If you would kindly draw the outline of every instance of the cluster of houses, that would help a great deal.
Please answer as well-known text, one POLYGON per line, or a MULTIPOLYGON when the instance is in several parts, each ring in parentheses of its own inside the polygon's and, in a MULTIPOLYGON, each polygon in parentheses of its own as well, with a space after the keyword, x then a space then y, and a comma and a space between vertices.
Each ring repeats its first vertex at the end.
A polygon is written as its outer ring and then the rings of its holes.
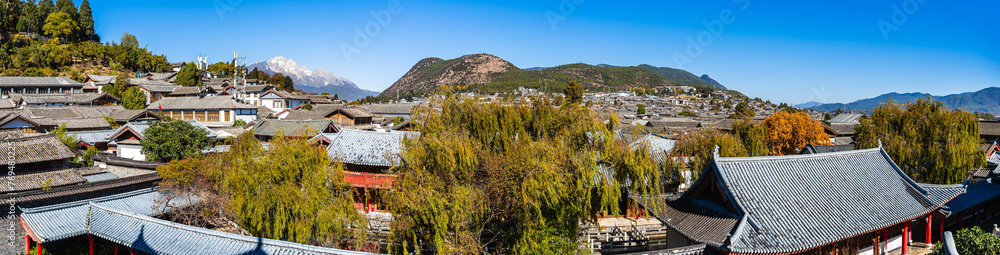
MULTIPOLYGON (((162 207, 163 194, 156 187, 160 179, 155 170, 160 163, 146 161, 141 144, 151 123, 168 118, 185 121, 205 130, 212 145, 205 153, 226 152, 225 140, 248 132, 265 145, 277 135, 300 137, 325 147, 329 157, 344 164, 344 179, 353 189, 356 209, 369 215, 391 219, 381 198, 397 179, 389 170, 401 164, 402 140, 417 138, 420 133, 410 131, 410 113, 421 104, 344 105, 326 96, 277 91, 273 86, 247 81, 213 78, 196 88, 172 85, 175 74, 150 73, 130 82, 147 93, 147 108, 129 111, 118 104, 120 99, 99 91, 100 85, 115 81, 115 77, 91 75, 82 83, 62 77, 0 77, 0 151, 15 150, 14 184, 1 187, 3 199, 17 199, 17 234, 25 237, 22 249, 64 243, 113 245, 133 254, 363 254, 180 225, 157 217, 193 202, 198 198, 175 198, 162 207), (72 162, 88 148, 98 149, 93 167, 72 162), (69 147, 52 132, 62 125, 75 140, 69 147)), ((914 182, 881 148, 855 150, 850 137, 863 114, 846 113, 832 118, 824 125, 834 145, 803 147, 801 155, 739 158, 715 157, 694 181, 690 170, 680 174, 688 182, 673 181, 662 195, 643 197, 627 194, 623 208, 632 223, 644 218, 656 229, 623 228, 600 221, 594 230, 592 251, 612 254, 640 251, 667 254, 906 254, 914 247, 941 241, 943 231, 994 224, 1000 193, 1000 145, 983 146, 989 166, 973 171, 965 184, 935 185, 914 182)), ((650 115, 627 117, 616 136, 634 147, 649 145, 654 152, 670 152, 677 142, 660 135, 700 128, 727 129, 725 120, 716 121, 650 115)), ((1000 124, 982 123, 984 136, 1000 136, 1000 124)), ((611 176, 610 166, 602 166, 602 174, 611 176)))
MULTIPOLYGON (((228 151, 227 139, 249 132, 265 146, 276 134, 304 138, 326 147, 330 155, 346 165, 345 179, 354 187, 358 210, 374 212, 383 207, 378 202, 379 192, 390 187, 395 178, 384 171, 398 163, 399 159, 387 156, 399 154, 402 138, 420 135, 409 131, 410 114, 416 103, 349 106, 331 96, 280 91, 273 86, 255 81, 220 78, 204 78, 202 86, 186 87, 173 84, 177 73, 149 73, 130 80, 130 84, 144 91, 148 103, 145 109, 129 110, 120 105, 121 99, 100 91, 103 85, 115 82, 116 76, 89 75, 81 82, 64 77, 0 77, 0 152, 13 151, 15 160, 13 185, 5 185, 0 195, 17 200, 17 232, 26 238, 23 246, 14 250, 0 249, 0 253, 18 253, 50 244, 103 242, 138 254, 204 254, 198 247, 213 247, 220 242, 229 243, 211 254, 234 254, 258 250, 269 253, 322 254, 358 254, 362 253, 257 238, 182 225, 156 218, 176 207, 154 208, 165 195, 158 191, 157 184, 161 179, 154 170, 163 163, 149 162, 142 149, 142 142, 151 124, 168 118, 185 121, 197 128, 204 129, 211 146, 204 149, 205 154, 228 151), (75 161, 90 148, 97 149, 92 167, 75 161), (63 127, 68 133, 60 139, 54 132, 63 127), (173 242, 180 236, 187 238, 184 245, 173 242)), ((177 200, 177 208, 196 201, 177 200)))

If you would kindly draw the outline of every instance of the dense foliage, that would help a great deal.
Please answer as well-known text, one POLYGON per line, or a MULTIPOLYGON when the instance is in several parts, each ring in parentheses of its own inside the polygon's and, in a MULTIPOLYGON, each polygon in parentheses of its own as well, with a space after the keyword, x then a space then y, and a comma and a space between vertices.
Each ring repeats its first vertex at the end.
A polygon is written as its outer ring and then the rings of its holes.
POLYGON ((137 110, 146 108, 147 104, 146 96, 142 89, 136 86, 131 86, 126 89, 122 94, 121 101, 124 108, 131 110, 137 110))
POLYGON ((154 122, 146 129, 142 143, 142 153, 146 155, 150 160, 167 161, 200 155, 204 149, 208 146, 207 135, 207 131, 201 128, 196 127, 184 120, 167 120, 154 122))
POLYGON ((697 179, 709 164, 715 152, 717 146, 719 150, 719 156, 724 157, 746 157, 748 154, 740 139, 730 134, 719 131, 715 129, 701 129, 683 135, 679 138, 674 150, 674 155, 688 157, 687 164, 687 168, 691 170, 693 179, 697 179))
MULTIPOLYGON (((531 102, 486 103, 460 101, 447 92, 440 111, 418 110, 420 138, 406 141, 403 156, 405 165, 397 170, 400 175, 393 192, 387 194, 386 202, 395 218, 392 224, 392 253, 423 251, 452 254, 498 253, 502 254, 579 253, 579 235, 582 223, 605 213, 617 214, 623 188, 621 184, 631 180, 630 190, 640 197, 657 193, 660 189, 660 171, 644 147, 635 152, 615 139, 611 130, 589 110, 575 105, 556 107, 544 98, 536 98, 531 102), (599 166, 609 168, 608 175, 599 171, 599 166)), ((655 208, 655 201, 644 201, 655 208)))
POLYGON ((583 90, 583 86, 575 81, 571 81, 564 87, 563 91, 569 103, 573 104, 577 104, 582 102, 583 90))
POLYGON ((223 224, 217 222, 220 217, 232 219, 254 236, 332 247, 358 249, 366 234, 366 220, 354 207, 350 186, 345 183, 342 164, 330 161, 324 148, 315 146, 304 139, 287 138, 280 134, 275 136, 266 151, 250 132, 233 139, 230 152, 174 161, 157 169, 164 181, 160 186, 179 200, 196 194, 203 202, 189 209, 181 210, 168 216, 173 220, 197 226, 207 226, 223 224))
POLYGON ((766 139, 765 139, 770 155, 786 155, 797 154, 802 147, 808 144, 819 145, 830 145, 829 137, 825 132, 823 126, 817 121, 813 120, 804 112, 794 112, 783 110, 770 116, 764 120, 764 125, 768 130, 766 139))
POLYGON ((767 127, 761 123, 757 123, 750 119, 738 119, 733 121, 732 130, 732 134, 740 140, 744 148, 746 149, 748 156, 766 156, 770 154, 765 141, 768 137, 769 131, 767 127))
POLYGON ((123 70, 155 72, 165 72, 170 70, 170 66, 165 56, 155 55, 144 48, 141 48, 135 36, 126 33, 121 38, 121 44, 116 43, 104 44, 89 41, 62 43, 58 40, 37 40, 25 35, 17 35, 3 40, 0 49, 0 65, 4 70, 4 75, 17 76, 54 76, 62 74, 78 80, 83 80, 83 72, 88 70, 99 71, 103 68, 108 68, 115 72, 123 70))
POLYGON ((66 129, 66 123, 63 123, 53 132, 62 143, 71 148, 76 149, 77 147, 77 136, 75 133, 70 135, 66 129))
POLYGON ((940 102, 927 98, 923 98, 906 104, 896 104, 889 100, 878 106, 868 118, 863 118, 857 127, 854 139, 858 148, 877 148, 880 142, 892 159, 912 178, 920 182, 940 184, 953 184, 963 182, 967 171, 985 165, 985 160, 978 148, 980 141, 978 121, 973 113, 957 110, 950 110, 940 102))
POLYGON ((200 77, 198 69, 194 62, 190 62, 186 64, 179 70, 175 80, 175 84, 183 86, 194 86, 199 85, 200 81, 200 77))
MULTIPOLYGON (((1000 238, 993 234, 985 231, 979 227, 971 227, 953 232, 953 236, 958 254, 980 254, 984 255, 993 254, 1000 254, 1000 238)), ((935 243, 933 250, 929 255, 945 255, 943 242, 939 242, 935 243)))

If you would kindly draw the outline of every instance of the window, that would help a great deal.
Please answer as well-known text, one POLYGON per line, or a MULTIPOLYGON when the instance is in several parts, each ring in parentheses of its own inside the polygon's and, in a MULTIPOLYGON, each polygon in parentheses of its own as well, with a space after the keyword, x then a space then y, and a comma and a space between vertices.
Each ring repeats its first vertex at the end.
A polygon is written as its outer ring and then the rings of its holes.
POLYGON ((273 104, 273 108, 282 108, 282 101, 274 101, 273 104))
POLYGON ((225 111, 224 112, 224 120, 225 122, 229 122, 232 121, 231 118, 231 112, 227 110, 225 111))
POLYGON ((218 122, 220 121, 219 116, 220 118, 220 115, 218 111, 209 111, 207 112, 206 113, 208 122, 218 122))

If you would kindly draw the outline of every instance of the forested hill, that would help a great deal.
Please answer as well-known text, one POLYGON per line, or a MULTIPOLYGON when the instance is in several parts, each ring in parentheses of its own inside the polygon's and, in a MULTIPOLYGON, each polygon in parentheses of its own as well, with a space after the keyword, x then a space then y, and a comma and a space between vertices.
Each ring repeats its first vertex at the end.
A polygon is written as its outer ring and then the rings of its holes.
POLYGON ((81 1, 79 7, 71 0, 42 0, 37 3, 33 1, 6 1, 0 7, 0 66, 4 76, 68 76, 74 80, 83 81, 85 74, 111 74, 121 71, 165 72, 171 68, 164 55, 156 55, 141 47, 136 37, 126 33, 116 40, 119 43, 102 44, 94 29, 94 14, 91 10, 88 0, 81 1))
MULTIPOLYGON (((581 82, 590 91, 614 91, 634 87, 655 87, 677 85, 672 79, 661 76, 647 68, 639 67, 623 67, 604 65, 597 66, 579 63, 546 68, 521 69, 509 62, 491 54, 474 54, 460 57, 455 59, 445 60, 438 58, 427 58, 419 61, 402 77, 382 93, 379 97, 389 98, 427 95, 442 86, 455 86, 461 90, 487 93, 512 91, 520 87, 546 89, 550 91, 561 91, 564 85, 571 81, 581 82)), ((690 86, 710 86, 705 84, 695 83, 683 83, 690 86)), ((695 78, 701 80, 701 78, 691 75, 695 78)))
POLYGON ((813 110, 832 112, 838 109, 856 111, 869 112, 875 109, 878 104, 890 99, 898 103, 910 102, 922 97, 931 97, 936 100, 940 101, 952 109, 962 109, 973 112, 989 113, 995 115, 1000 114, 1000 88, 995 87, 991 87, 979 91, 943 96, 935 96, 924 93, 892 93, 884 94, 874 98, 860 100, 850 103, 845 104, 841 103, 827 104, 811 107, 813 110))

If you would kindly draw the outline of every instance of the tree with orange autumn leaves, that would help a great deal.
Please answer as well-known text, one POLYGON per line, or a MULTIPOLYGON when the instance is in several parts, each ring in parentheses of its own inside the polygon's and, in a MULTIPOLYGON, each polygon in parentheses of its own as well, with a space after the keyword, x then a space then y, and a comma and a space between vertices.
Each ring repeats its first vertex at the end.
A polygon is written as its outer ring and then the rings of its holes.
POLYGON ((787 110, 782 110, 765 119, 764 124, 767 128, 768 132, 765 140, 770 155, 786 155, 798 153, 799 149, 808 144, 819 145, 830 145, 829 137, 825 132, 820 122, 812 119, 804 112, 794 112, 787 110))

